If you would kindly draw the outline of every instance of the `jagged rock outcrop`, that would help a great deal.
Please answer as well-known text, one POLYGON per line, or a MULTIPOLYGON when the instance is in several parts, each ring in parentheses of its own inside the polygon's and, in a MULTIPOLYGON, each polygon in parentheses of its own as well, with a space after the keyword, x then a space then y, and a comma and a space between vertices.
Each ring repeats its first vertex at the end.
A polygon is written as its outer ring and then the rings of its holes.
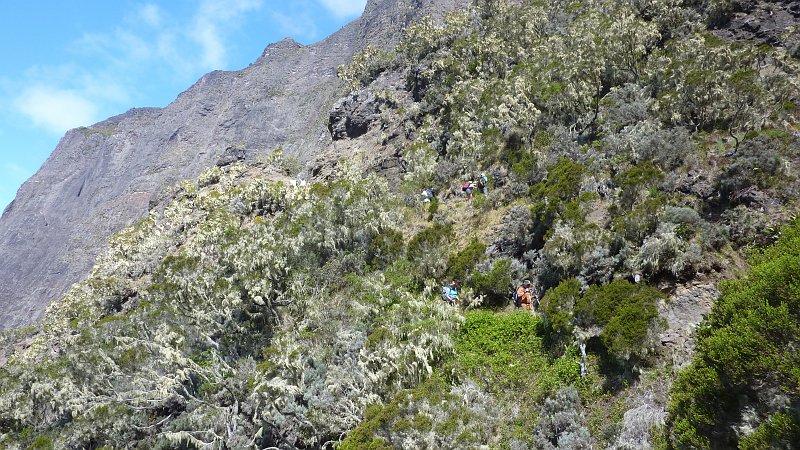
POLYGON ((353 93, 339 100, 334 106, 329 115, 329 123, 328 128, 333 139, 336 140, 347 138, 356 138, 366 133, 370 125, 379 119, 379 106, 374 92, 368 91, 353 93))
POLYGON ((715 20, 722 23, 714 23, 713 33, 722 38, 735 41, 748 41, 785 47, 789 53, 796 57, 800 55, 800 2, 789 0, 736 0, 731 3, 732 14, 729 16, 725 15, 715 20))
POLYGON ((426 14, 441 16, 447 10, 469 3, 464 0, 369 0, 363 16, 321 42, 305 47, 288 38, 267 47, 257 61, 243 70, 231 72, 217 71, 207 74, 165 108, 134 109, 91 126, 68 131, 41 169, 20 188, 16 198, 0 217, 0 329, 24 325, 40 318, 46 306, 65 292, 68 287, 85 277, 108 237, 147 214, 162 199, 161 190, 180 180, 198 175, 203 168, 232 159, 255 159, 281 146, 285 153, 306 162, 331 145, 331 137, 326 127, 327 115, 335 101, 345 93, 344 85, 336 77, 336 66, 349 62, 353 54, 368 44, 386 48, 396 42, 404 25, 426 14))

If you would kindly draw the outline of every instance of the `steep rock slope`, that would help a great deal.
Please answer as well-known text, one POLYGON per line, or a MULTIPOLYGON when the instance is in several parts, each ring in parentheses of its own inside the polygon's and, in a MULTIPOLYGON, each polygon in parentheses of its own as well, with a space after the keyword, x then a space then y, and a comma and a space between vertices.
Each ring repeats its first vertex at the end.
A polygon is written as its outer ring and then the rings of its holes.
POLYGON ((229 147, 239 148, 247 160, 266 155, 281 145, 286 153, 305 162, 331 144, 325 122, 329 108, 342 92, 335 68, 349 61, 354 53, 368 44, 380 47, 393 44, 406 24, 422 15, 437 15, 466 2, 462 0, 369 0, 363 16, 316 45, 302 46, 289 38, 269 46, 254 64, 238 72, 210 72, 165 108, 134 109, 94 125, 69 131, 39 171, 21 187, 16 198, 0 217, 0 330, 38 320, 47 304, 61 295, 69 286, 84 277, 108 237, 146 214, 151 207, 160 204, 160 190, 180 180, 197 175, 202 169, 215 164, 229 147))

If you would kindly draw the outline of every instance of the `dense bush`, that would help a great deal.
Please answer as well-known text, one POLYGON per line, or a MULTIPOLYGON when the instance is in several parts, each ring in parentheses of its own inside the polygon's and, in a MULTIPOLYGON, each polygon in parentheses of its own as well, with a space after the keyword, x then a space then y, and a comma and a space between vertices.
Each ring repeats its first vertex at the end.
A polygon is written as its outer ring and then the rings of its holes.
POLYGON ((422 278, 430 277, 435 278, 440 278, 444 275, 447 268, 448 256, 450 252, 450 244, 453 233, 452 225, 448 224, 434 223, 434 224, 418 233, 409 241, 406 252, 408 259, 417 265, 416 273, 422 278))
POLYGON ((664 296, 657 289, 641 284, 633 284, 625 280, 616 280, 608 284, 591 286, 582 293, 580 283, 574 278, 565 281, 547 292, 542 302, 542 310, 546 326, 552 334, 553 342, 563 342, 570 337, 571 333, 579 334, 581 339, 594 336, 599 336, 606 351, 615 358, 617 362, 624 366, 631 366, 645 361, 657 344, 654 339, 661 325, 658 319, 657 301, 664 296))
POLYGON ((483 259, 486 249, 486 245, 475 238, 465 247, 450 257, 447 263, 447 274, 449 279, 459 280, 463 282, 470 276, 476 265, 483 259))
POLYGON ((747 194, 745 190, 752 186, 763 189, 769 186, 773 179, 779 172, 782 166, 781 161, 775 150, 772 142, 764 138, 754 138, 746 141, 741 145, 731 161, 720 174, 717 180, 718 189, 722 200, 737 204, 747 202, 747 194))
POLYGON ((495 306, 505 304, 509 298, 509 291, 513 288, 512 283, 512 278, 515 274, 512 268, 512 260, 505 258, 501 258, 490 262, 486 265, 489 269, 485 271, 481 270, 476 270, 472 276, 472 283, 476 291, 480 294, 486 296, 485 301, 486 306, 495 306))
POLYGON ((439 302, 429 302, 430 292, 411 294, 399 278, 387 279, 380 275, 347 274, 352 260, 359 261, 382 230, 396 244, 398 235, 387 231, 396 218, 390 210, 388 187, 384 181, 350 174, 328 184, 312 186, 309 193, 284 184, 257 179, 235 184, 241 169, 234 166, 219 174, 202 177, 207 186, 185 183, 182 196, 160 214, 138 224, 115 238, 108 253, 99 258, 90 278, 49 308, 43 327, 32 345, 16 353, 0 371, 0 444, 38 445, 49 435, 55 448, 88 447, 101 443, 123 448, 133 442, 156 449, 189 446, 313 446, 338 437, 357 424, 366 406, 423 380, 452 353, 451 335, 459 325, 459 317, 439 302), (235 213, 256 204, 271 205, 269 217, 235 213), (30 435, 29 427, 37 427, 43 434, 30 435), (67 349, 54 355, 53 348, 67 349))
POLYGON ((678 447, 736 446, 753 448, 780 447, 782 442, 795 442, 800 430, 796 414, 800 396, 797 368, 800 362, 794 349, 800 342, 800 295, 797 291, 797 275, 800 271, 800 223, 796 222, 785 228, 778 243, 754 255, 751 269, 747 278, 722 284, 722 293, 697 336, 698 354, 690 367, 682 373, 673 387, 668 426, 671 446, 678 447), (743 426, 755 432, 743 435, 738 431, 743 426))
POLYGON ((393 229, 389 228, 382 231, 371 240, 368 250, 367 260, 372 267, 378 269, 383 269, 401 256, 404 251, 404 239, 402 233, 393 229))
POLYGON ((536 426, 534 432, 536 447, 544 450, 567 449, 576 450, 593 448, 591 436, 585 424, 585 419, 581 411, 582 407, 577 390, 573 387, 560 388, 554 396, 544 401, 539 421, 536 426))

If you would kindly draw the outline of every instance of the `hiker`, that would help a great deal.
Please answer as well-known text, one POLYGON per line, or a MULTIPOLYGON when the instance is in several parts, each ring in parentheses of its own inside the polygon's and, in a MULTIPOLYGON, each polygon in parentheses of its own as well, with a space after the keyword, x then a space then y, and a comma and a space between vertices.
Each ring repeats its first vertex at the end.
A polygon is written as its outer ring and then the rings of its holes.
POLYGON ((525 280, 517 289, 514 296, 515 306, 517 308, 521 307, 527 310, 531 310, 533 298, 533 293, 531 287, 531 283, 529 280, 525 280))
POLYGON ((482 194, 487 195, 488 193, 488 178, 485 173, 481 173, 479 178, 478 179, 477 186, 482 194))
POLYGON ((421 194, 423 198, 422 202, 425 203, 430 203, 432 198, 433 198, 433 193, 432 189, 428 188, 427 188, 423 190, 421 194))
POLYGON ((475 184, 473 180, 468 180, 470 181, 465 182, 463 186, 462 185, 462 190, 470 200, 472 199, 472 195, 473 191, 475 188, 475 184))
POLYGON ((455 280, 451 280, 450 283, 442 288, 442 294, 441 294, 443 301, 444 301, 452 305, 460 301, 459 296, 458 289, 458 285, 455 280))

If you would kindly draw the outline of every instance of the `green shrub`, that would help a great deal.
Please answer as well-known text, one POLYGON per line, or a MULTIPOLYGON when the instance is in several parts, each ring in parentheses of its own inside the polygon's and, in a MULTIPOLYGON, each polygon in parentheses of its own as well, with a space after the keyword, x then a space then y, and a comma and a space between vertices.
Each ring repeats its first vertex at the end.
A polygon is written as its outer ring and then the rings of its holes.
POLYGON ((634 300, 630 298, 617 308, 614 315, 604 328, 600 336, 603 343, 609 352, 621 360, 629 360, 632 355, 643 356, 653 343, 648 341, 652 320, 659 316, 655 304, 649 299, 640 299, 634 300))
POLYGON ((560 346, 570 339, 576 327, 587 331, 598 327, 601 331, 599 335, 606 351, 617 359, 623 365, 643 361, 655 343, 649 340, 658 324, 655 320, 658 316, 656 301, 664 296, 655 288, 641 284, 633 284, 625 280, 616 280, 608 284, 590 286, 582 296, 580 292, 581 284, 577 279, 573 278, 562 282, 555 288, 548 291, 542 301, 542 310, 546 327, 553 342, 560 346))
POLYGON ((440 203, 438 197, 434 196, 430 200, 427 211, 427 220, 431 221, 437 212, 438 212, 439 204, 440 203))
POLYGON ((508 299, 509 288, 512 288, 511 269, 511 260, 506 258, 502 258, 495 261, 488 272, 475 271, 472 275, 472 282, 476 291, 480 294, 486 295, 485 303, 489 305, 503 305, 508 299))
POLYGON ((390 228, 383 230, 372 239, 368 248, 367 261, 373 269, 381 269, 386 267, 403 254, 404 246, 403 236, 401 232, 390 228))
POLYGON ((420 279, 431 278, 440 278, 444 275, 447 265, 447 256, 449 252, 449 247, 453 233, 451 224, 444 225, 439 223, 436 223, 429 227, 423 230, 413 237, 408 244, 406 254, 408 259, 417 265, 415 272, 420 279))
POLYGON ((420 260, 427 254, 431 252, 437 252, 446 251, 446 246, 450 241, 453 232, 451 224, 444 225, 436 223, 415 235, 410 241, 407 248, 407 256, 412 261, 420 260))
POLYGON ((556 203, 559 201, 568 201, 574 199, 579 193, 583 175, 585 169, 583 165, 562 157, 554 164, 548 168, 548 174, 546 179, 531 187, 530 194, 535 198, 539 199, 548 198, 551 202, 556 203))
POLYGON ((574 327, 572 320, 574 316, 575 306, 579 302, 581 294, 581 284, 579 280, 575 278, 571 278, 561 282, 558 286, 547 291, 541 302, 541 310, 545 326, 555 344, 554 346, 560 348, 562 344, 571 340, 574 327))
POLYGON ((477 264, 484 256, 486 249, 486 244, 474 238, 466 247, 450 257, 447 263, 447 274, 449 279, 453 279, 465 281, 477 264))
POLYGON ((751 186, 755 186, 761 189, 765 189, 774 184, 783 166, 776 149, 780 147, 774 140, 767 137, 758 137, 744 142, 739 146, 738 150, 721 172, 716 181, 722 200, 727 201, 735 205, 744 202, 741 193, 751 186))
POLYGON ((780 412, 774 415, 768 420, 764 422, 751 434, 744 436, 739 442, 739 448, 743 450, 757 450, 769 448, 791 448, 795 445, 800 442, 800 420, 798 420, 797 412, 792 414, 780 412))
POLYGON ((697 354, 692 364, 680 374, 671 391, 667 429, 670 442, 675 447, 697 446, 713 442, 732 447, 739 445, 746 448, 780 447, 780 443, 798 434, 797 417, 788 417, 785 405, 796 405, 800 400, 800 373, 797 369, 800 360, 793 349, 800 346, 800 292, 796 277, 800 270, 800 222, 796 221, 783 229, 780 239, 773 245, 753 255, 748 278, 721 283, 721 295, 697 335, 697 354), (744 439, 735 431, 746 411, 756 411, 759 417, 773 417, 756 423, 759 427, 756 432, 744 439), (783 398, 781 402, 770 401, 777 396, 783 398))
POLYGON ((364 419, 355 429, 351 431, 338 447, 341 450, 390 450, 394 448, 387 444, 385 440, 375 434, 382 428, 386 428, 399 412, 396 402, 385 406, 378 404, 372 405, 367 408, 364 419))
POLYGON ((541 323, 539 319, 523 312, 515 312, 498 314, 488 311, 478 310, 468 312, 456 342, 456 361, 459 372, 480 383, 490 392, 517 391, 526 391, 532 387, 539 373, 547 367, 547 359, 541 350, 541 339, 537 331, 541 323))
POLYGON ((48 437, 43 435, 39 435, 31 444, 28 448, 30 450, 52 450, 54 447, 52 440, 48 437))
POLYGON ((384 269, 383 273, 387 283, 392 286, 398 289, 402 289, 412 291, 418 287, 415 277, 416 265, 407 259, 402 258, 395 261, 384 269))
POLYGON ((659 210, 663 207, 664 196, 657 195, 655 196, 650 196, 642 202, 631 209, 615 209, 611 211, 612 218, 611 225, 611 229, 619 237, 629 242, 635 246, 640 246, 647 237, 654 233, 658 225, 659 210))
POLYGON ((631 208, 638 198, 640 190, 648 189, 663 181, 664 175, 662 171, 651 161, 644 161, 616 175, 613 179, 615 185, 621 189, 619 200, 622 209, 627 209, 631 208))

